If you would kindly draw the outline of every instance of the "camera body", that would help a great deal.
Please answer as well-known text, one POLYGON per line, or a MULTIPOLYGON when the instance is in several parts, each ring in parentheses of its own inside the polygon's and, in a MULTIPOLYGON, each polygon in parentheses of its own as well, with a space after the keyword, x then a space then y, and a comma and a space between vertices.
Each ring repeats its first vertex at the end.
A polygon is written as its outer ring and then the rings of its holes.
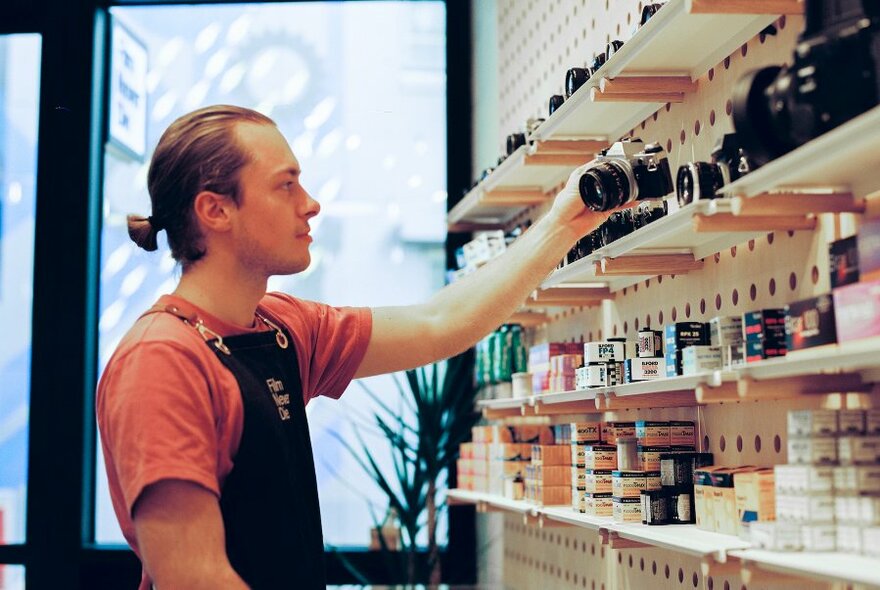
POLYGON ((646 144, 639 139, 634 138, 617 142, 599 154, 580 178, 579 187, 580 196, 587 207, 595 211, 607 211, 636 200, 661 199, 674 190, 668 159, 664 149, 658 144, 646 144))
POLYGON ((875 0, 805 0, 806 26, 798 41, 791 66, 766 68, 750 72, 738 81, 734 89, 733 102, 734 125, 744 147, 758 165, 765 164, 870 109, 880 102, 880 3, 875 0))
POLYGON ((721 196, 720 191, 722 187, 738 179, 755 168, 748 155, 740 146, 736 134, 725 134, 715 147, 712 153, 711 162, 688 162, 679 168, 676 179, 676 188, 677 200, 681 206, 703 199, 713 199, 721 196))

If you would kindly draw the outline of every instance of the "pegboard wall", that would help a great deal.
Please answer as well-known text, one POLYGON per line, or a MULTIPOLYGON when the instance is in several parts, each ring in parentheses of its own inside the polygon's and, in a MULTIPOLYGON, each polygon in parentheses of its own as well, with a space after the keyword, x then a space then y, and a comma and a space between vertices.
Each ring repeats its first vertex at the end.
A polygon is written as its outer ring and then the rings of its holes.
MULTIPOLYGON (((829 291, 827 243, 856 232, 858 215, 821 215, 816 231, 770 233, 705 259, 703 269, 686 275, 656 277, 621 290, 598 306, 557 310, 549 324, 529 331, 530 342, 596 340, 620 335, 634 339, 639 328, 660 326, 671 321, 700 320, 767 307, 774 307, 829 291)), ((726 577, 703 575, 698 559, 662 549, 617 550, 603 547, 597 533, 576 528, 540 529, 513 515, 487 514, 480 523, 480 582, 512 588, 585 588, 606 590, 630 588, 746 589, 737 572, 726 577)), ((585 65, 613 39, 629 40, 645 2, 630 0, 497 0, 499 153, 508 134, 524 129, 527 118, 546 117, 549 96, 562 93, 568 68, 585 65)), ((679 166, 689 161, 708 160, 713 146, 722 135, 733 131, 730 96, 735 82, 749 69, 788 62, 804 19, 790 16, 776 20, 777 35, 757 35, 698 80, 698 90, 677 104, 667 104, 629 133, 665 146, 674 176, 679 166)), ((816 407, 857 407, 870 404, 874 396, 837 394, 780 400, 737 402, 690 408, 625 410, 604 415, 602 419, 696 419, 702 450, 714 452, 717 464, 769 466, 786 462, 786 416, 789 409, 816 407)), ((510 228, 543 215, 544 206, 529 208, 510 222, 510 228)), ((798 588, 825 588, 834 586, 798 578, 798 588)), ((773 586, 754 584, 748 588, 786 587, 776 580, 773 586)))

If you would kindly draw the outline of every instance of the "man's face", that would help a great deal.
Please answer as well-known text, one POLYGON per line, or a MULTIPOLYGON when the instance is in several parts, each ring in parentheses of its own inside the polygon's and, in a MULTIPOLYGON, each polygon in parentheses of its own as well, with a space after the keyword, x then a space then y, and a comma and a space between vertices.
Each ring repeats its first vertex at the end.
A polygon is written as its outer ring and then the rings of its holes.
POLYGON ((310 262, 309 245, 311 241, 309 220, 319 213, 320 207, 300 184, 300 167, 287 142, 275 126, 255 123, 238 123, 235 132, 240 148, 250 156, 250 162, 241 169, 239 179, 240 195, 235 224, 235 246, 238 259, 248 270, 262 273, 266 276, 298 273, 306 269, 310 262))

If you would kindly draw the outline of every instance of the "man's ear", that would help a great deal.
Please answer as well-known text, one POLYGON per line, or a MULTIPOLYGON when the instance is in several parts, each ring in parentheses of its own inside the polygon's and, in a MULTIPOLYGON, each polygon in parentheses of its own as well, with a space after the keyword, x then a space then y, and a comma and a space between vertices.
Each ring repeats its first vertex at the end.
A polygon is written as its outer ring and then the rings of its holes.
POLYGON ((224 232, 229 230, 231 226, 231 214, 236 205, 230 197, 211 191, 202 191, 195 196, 194 203, 194 210, 196 218, 203 228, 217 232, 224 232))

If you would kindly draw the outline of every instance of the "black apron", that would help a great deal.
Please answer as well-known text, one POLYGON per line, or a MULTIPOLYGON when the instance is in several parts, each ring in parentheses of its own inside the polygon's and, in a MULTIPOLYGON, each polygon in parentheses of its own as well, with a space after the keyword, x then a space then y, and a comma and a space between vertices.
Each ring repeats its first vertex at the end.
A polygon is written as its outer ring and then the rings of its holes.
POLYGON ((326 588, 323 541, 315 470, 302 390, 298 359, 292 341, 285 332, 270 320, 258 314, 258 318, 272 330, 223 338, 208 328, 198 318, 185 316, 173 305, 158 310, 172 313, 197 329, 220 360, 236 378, 241 391, 244 413, 243 432, 234 465, 221 490, 220 504, 225 528, 227 554, 233 568, 253 590, 322 589, 326 588))

